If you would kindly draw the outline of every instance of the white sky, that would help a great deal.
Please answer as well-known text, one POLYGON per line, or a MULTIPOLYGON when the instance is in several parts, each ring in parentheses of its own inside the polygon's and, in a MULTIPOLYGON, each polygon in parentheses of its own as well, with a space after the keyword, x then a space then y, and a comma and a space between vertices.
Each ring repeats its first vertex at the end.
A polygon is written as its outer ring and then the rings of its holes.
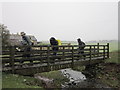
MULTIPOLYGON (((53 1, 53 2, 15 2, 6 2, 2 3, 2 6, 0 4, 0 12, 2 7, 2 14, 0 13, 0 18, 1 16, 2 15, 2 19, 3 23, 7 26, 11 33, 15 33, 23 31, 27 33, 27 34, 31 34, 35 36, 39 41, 44 40, 49 40, 50 37, 53 36, 60 40, 77 41, 75 40, 79 37, 83 39, 82 40, 86 41, 95 40, 106 40, 117 39, 118 37, 118 7, 117 2, 77 2, 79 1, 73 2, 68 1, 64 2, 54 2, 54 0, 53 1)), ((0 20, 1 22, 1 18, 0 20)))

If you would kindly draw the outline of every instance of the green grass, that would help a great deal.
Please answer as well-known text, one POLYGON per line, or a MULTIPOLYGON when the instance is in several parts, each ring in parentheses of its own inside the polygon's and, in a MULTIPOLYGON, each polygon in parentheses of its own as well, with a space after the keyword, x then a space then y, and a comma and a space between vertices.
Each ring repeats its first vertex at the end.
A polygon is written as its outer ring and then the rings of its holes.
POLYGON ((96 75, 97 79, 100 79, 98 80, 102 82, 102 83, 107 85, 113 88, 115 88, 120 87, 119 78, 120 80, 120 72, 119 71, 120 65, 115 63, 106 63, 104 67, 102 64, 102 68, 103 68, 100 73, 99 71, 96 75))
POLYGON ((110 58, 105 61, 107 62, 120 63, 119 58, 120 58, 118 54, 120 53, 119 51, 115 51, 108 53, 110 54, 110 58))
MULTIPOLYGON (((32 77, 24 76, 22 76, 15 74, 2 73, 2 88, 38 88, 43 89, 43 87, 41 83, 36 79, 32 77)), ((68 79, 62 75, 60 71, 52 71, 50 72, 39 73, 41 77, 42 76, 47 77, 47 78, 54 79, 54 84, 56 88, 60 88, 62 82, 63 83, 66 81, 68 81, 68 79)))
MULTIPOLYGON (((117 79, 115 78, 113 77, 115 76, 110 76, 108 80, 108 77, 105 75, 100 74, 99 77, 103 78, 100 80, 105 84, 110 86, 111 87, 118 87, 119 83, 117 79)), ((115 75, 114 73, 113 75, 115 75)), ((109 75, 110 75, 110 74, 109 73, 109 75)))
POLYGON ((85 66, 76 66, 72 68, 74 69, 73 70, 79 71, 83 71, 85 68, 85 66))
POLYGON ((2 88, 41 88, 37 83, 36 81, 38 81, 34 78, 26 76, 22 76, 15 74, 10 74, 2 73, 2 88))

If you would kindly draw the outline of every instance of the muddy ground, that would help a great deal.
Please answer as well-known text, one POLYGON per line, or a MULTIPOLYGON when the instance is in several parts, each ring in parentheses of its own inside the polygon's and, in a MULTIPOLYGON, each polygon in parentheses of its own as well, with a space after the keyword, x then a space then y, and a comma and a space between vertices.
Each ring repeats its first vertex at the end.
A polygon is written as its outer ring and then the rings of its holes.
POLYGON ((108 85, 109 87, 116 88, 120 88, 120 64, 112 63, 103 63, 98 66, 102 68, 101 69, 99 72, 99 69, 96 75, 96 79, 97 79, 103 83, 104 84, 108 85))

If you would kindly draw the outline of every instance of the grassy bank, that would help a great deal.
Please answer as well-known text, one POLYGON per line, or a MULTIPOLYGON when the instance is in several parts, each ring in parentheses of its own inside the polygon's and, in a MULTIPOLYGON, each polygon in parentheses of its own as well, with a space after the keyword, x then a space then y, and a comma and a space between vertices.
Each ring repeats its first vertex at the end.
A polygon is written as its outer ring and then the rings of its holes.
MULTIPOLYGON (((46 87, 46 85, 42 83, 40 83, 42 82, 38 80, 33 77, 23 76, 15 74, 2 73, 2 88, 29 88, 27 89, 32 88, 39 88, 41 90, 42 89, 43 90, 44 87, 46 87)), ((43 77, 50 78, 48 79, 53 79, 54 81, 53 85, 55 85, 48 88, 54 87, 55 88, 60 88, 62 83, 63 85, 67 80, 68 82, 68 79, 62 75, 60 71, 50 71, 52 72, 47 72, 36 74, 42 76, 43 77)))
POLYGON ((106 60, 106 62, 100 66, 104 68, 103 69, 102 72, 98 73, 97 75, 97 79, 100 79, 101 81, 102 82, 110 86, 110 87, 117 88, 119 87, 120 89, 120 82, 119 84, 120 76, 120 60, 119 62, 120 55, 119 57, 120 51, 112 51, 114 52, 110 52, 110 58, 106 60))
POLYGON ((114 51, 109 53, 110 58, 105 61, 108 63, 110 62, 111 63, 119 63, 120 65, 119 57, 120 59, 120 54, 119 56, 120 52, 120 51, 114 51))
POLYGON ((108 85, 109 87, 116 88, 120 88, 120 82, 119 84, 120 76, 120 64, 114 63, 106 63, 99 65, 102 67, 102 71, 98 72, 96 75, 96 79, 103 83, 104 84, 108 85))
POLYGON ((12 74, 2 73, 2 88, 41 88, 42 90, 42 87, 38 84, 36 79, 31 77, 26 76, 22 76, 14 74, 12 74))

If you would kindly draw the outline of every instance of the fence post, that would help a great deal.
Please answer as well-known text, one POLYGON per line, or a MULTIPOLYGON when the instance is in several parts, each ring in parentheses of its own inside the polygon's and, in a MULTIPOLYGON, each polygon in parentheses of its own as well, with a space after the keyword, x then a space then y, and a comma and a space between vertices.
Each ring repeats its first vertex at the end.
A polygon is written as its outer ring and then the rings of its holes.
POLYGON ((14 61, 15 57, 14 58, 15 50, 14 46, 10 46, 9 49, 10 47, 10 61, 11 59, 10 65, 12 69, 12 73, 16 72, 15 71, 14 65, 14 61))
POLYGON ((30 59, 31 57, 32 56, 34 56, 34 53, 31 53, 30 52, 34 51, 33 50, 32 47, 33 46, 29 46, 27 47, 31 49, 29 50, 31 51, 27 53, 29 53, 31 54, 30 55, 29 60, 30 60, 30 64, 33 65, 33 63, 34 59, 30 59))
POLYGON ((105 44, 103 47, 103 61, 105 58, 105 44))
POLYGON ((107 58, 109 58, 109 43, 107 43, 107 58))
POLYGON ((49 59, 50 53, 50 48, 51 47, 47 46, 47 62, 48 70, 46 71, 50 71, 50 57, 49 59))
POLYGON ((40 63, 42 63, 42 58, 41 60, 42 56, 42 51, 41 53, 42 49, 42 46, 38 46, 40 47, 40 63))
POLYGON ((65 47, 63 45, 63 54, 62 52, 63 56, 63 61, 65 58, 65 47))
POLYGON ((89 66, 91 61, 92 55, 92 51, 91 53, 92 46, 90 46, 90 55, 89 66))
POLYGON ((97 48, 98 58, 99 56, 99 43, 97 43, 97 48))
POLYGON ((94 58, 96 53, 95 50, 95 44, 94 46, 94 58))
POLYGON ((72 46, 72 68, 74 68, 74 46, 72 46))

